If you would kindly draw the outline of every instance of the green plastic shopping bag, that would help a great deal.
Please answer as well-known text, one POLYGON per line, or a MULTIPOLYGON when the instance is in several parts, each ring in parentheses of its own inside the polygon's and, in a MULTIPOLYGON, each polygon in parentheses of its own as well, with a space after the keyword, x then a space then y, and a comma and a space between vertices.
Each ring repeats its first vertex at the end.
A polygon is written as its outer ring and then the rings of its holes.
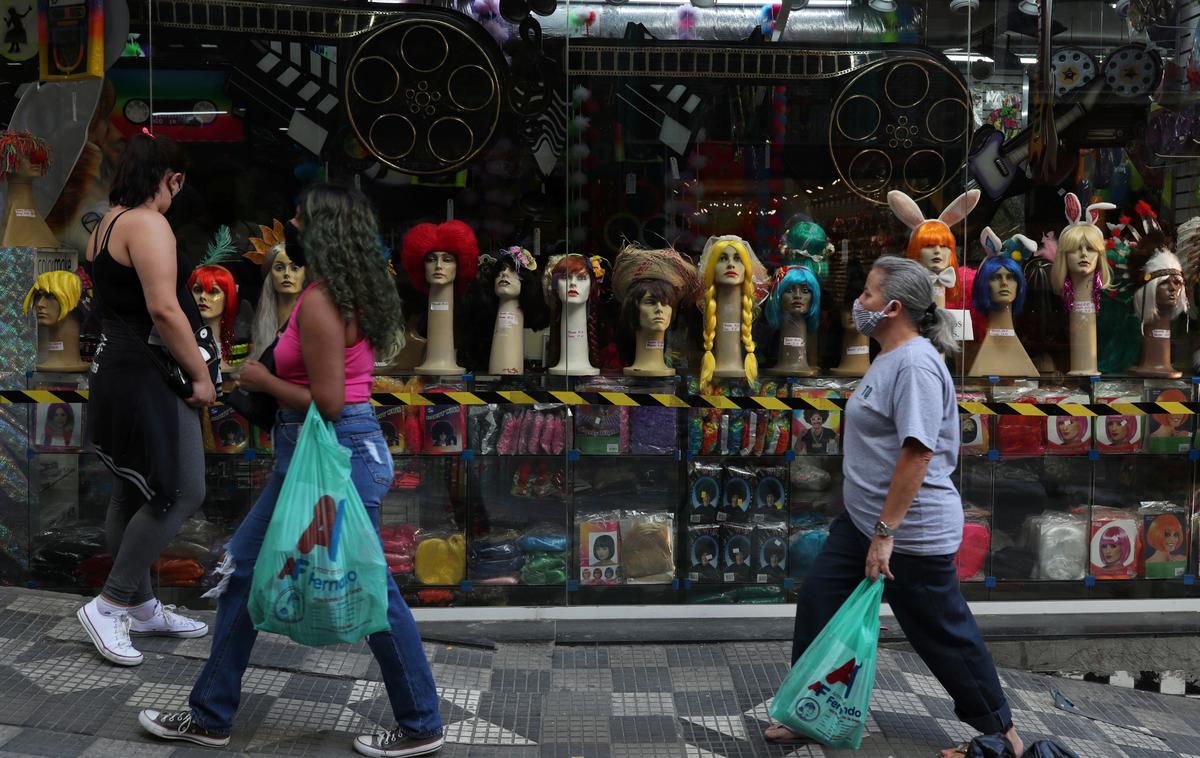
POLYGON ((865 578, 795 664, 776 695, 769 710, 771 717, 795 733, 814 739, 829 747, 857 749, 860 745, 867 720, 876 667, 883 582, 882 578, 874 582, 865 578))
POLYGON ((351 452, 338 442, 332 424, 324 420, 311 404, 255 566, 248 608, 256 629, 283 634, 306 646, 357 642, 370 633, 387 630, 387 566, 379 538, 351 479, 351 452))

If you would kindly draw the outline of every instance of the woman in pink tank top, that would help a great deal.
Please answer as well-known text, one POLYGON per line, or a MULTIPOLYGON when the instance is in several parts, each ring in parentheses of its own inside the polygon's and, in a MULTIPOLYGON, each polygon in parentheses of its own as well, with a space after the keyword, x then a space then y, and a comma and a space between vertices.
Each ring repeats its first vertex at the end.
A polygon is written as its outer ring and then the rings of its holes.
MULTIPOLYGON (((270 393, 280 404, 275 427, 275 468, 268 485, 232 539, 219 571, 224 576, 218 588, 218 611, 210 656, 192 691, 188 709, 174 712, 149 709, 139 713, 139 724, 158 737, 220 747, 227 744, 240 699, 241 680, 257 634, 246 610, 254 567, 310 403, 334 426, 339 441, 352 452, 351 480, 378 529, 380 505, 394 478, 393 462, 369 399, 375 355, 386 361, 403 346, 403 325, 400 301, 380 249, 377 220, 366 198, 356 191, 321 184, 305 193, 296 215, 308 268, 316 281, 301 294, 275 350, 277 376, 252 360, 244 363, 237 382, 245 389, 270 393)), ((388 576, 389 630, 368 635, 368 642, 379 663, 397 725, 391 730, 356 738, 352 746, 360 753, 377 758, 426 755, 438 751, 443 743, 438 695, 416 626, 394 580, 388 576)))

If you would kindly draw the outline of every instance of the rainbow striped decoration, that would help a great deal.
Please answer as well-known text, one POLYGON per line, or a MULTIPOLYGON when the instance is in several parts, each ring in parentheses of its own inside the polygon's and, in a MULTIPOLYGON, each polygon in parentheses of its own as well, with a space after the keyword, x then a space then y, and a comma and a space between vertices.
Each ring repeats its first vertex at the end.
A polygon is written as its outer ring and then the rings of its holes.
POLYGON ((39 22, 39 43, 40 80, 45 81, 64 81, 103 77, 105 70, 103 0, 38 0, 39 22))

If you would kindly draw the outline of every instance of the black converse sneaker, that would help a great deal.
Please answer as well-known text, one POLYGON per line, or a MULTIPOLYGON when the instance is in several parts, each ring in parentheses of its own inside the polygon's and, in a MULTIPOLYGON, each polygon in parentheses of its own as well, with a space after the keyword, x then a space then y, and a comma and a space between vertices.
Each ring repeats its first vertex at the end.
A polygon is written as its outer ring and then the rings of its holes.
POLYGON ((222 747, 227 745, 231 739, 229 735, 215 735, 193 721, 191 710, 175 711, 162 711, 150 709, 140 711, 138 718, 140 725, 151 734, 164 739, 187 741, 210 747, 222 747))
POLYGON ((439 750, 443 746, 444 738, 439 736, 416 739, 405 736, 397 729, 358 737, 354 740, 354 749, 360 753, 371 758, 406 758, 431 754, 439 750))

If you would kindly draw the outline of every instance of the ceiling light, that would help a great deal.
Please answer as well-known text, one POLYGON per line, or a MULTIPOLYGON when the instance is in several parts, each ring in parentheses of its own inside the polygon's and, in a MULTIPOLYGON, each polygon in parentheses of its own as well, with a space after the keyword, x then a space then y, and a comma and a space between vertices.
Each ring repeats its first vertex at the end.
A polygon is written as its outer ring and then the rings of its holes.
POLYGON ((868 0, 868 4, 871 9, 881 13, 894 12, 897 10, 897 3, 893 0, 868 0))
POLYGON ((978 54, 960 53, 946 53, 946 58, 952 61, 959 62, 973 62, 980 61, 988 63, 994 63, 992 58, 978 54))
POLYGON ((1028 15, 1035 16, 1039 16, 1039 4, 1038 0, 1021 0, 1018 4, 1018 10, 1022 13, 1028 15))
POLYGON ((1036 65, 1038 62, 1038 58, 1035 56, 1019 56, 1019 62, 1024 65, 1036 65))

